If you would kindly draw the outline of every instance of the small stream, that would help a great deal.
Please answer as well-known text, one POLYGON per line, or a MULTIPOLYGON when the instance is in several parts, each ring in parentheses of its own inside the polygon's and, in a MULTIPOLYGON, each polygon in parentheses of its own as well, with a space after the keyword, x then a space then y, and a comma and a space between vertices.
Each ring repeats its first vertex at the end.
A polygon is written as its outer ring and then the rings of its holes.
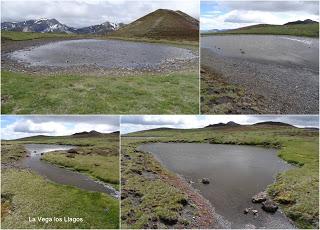
POLYGON ((152 153, 159 162, 168 169, 182 176, 188 181, 192 181, 191 185, 201 193, 205 198, 209 200, 215 209, 216 213, 222 216, 228 224, 227 228, 246 228, 249 224, 259 228, 295 228, 285 215, 279 210, 273 214, 265 212, 261 209, 261 204, 253 204, 251 201, 252 196, 260 192, 265 190, 268 185, 273 183, 277 174, 293 167, 282 160, 277 156, 277 150, 259 147, 247 146, 208 144, 182 143, 155 143, 138 146, 140 151, 152 153), (245 215, 243 210, 251 207, 258 210, 258 215, 249 214, 245 215), (205 185, 201 183, 201 178, 208 178, 211 184, 205 185))
POLYGON ((41 153, 45 154, 45 153, 54 151, 63 150, 68 150, 73 148, 76 146, 66 145, 39 144, 28 144, 24 145, 26 149, 30 156, 23 159, 22 165, 36 172, 40 175, 54 182, 59 184, 70 185, 81 189, 90 191, 106 193, 114 197, 119 198, 120 193, 111 186, 105 183, 95 180, 88 176, 84 174, 54 165, 42 160, 41 159, 41 153))

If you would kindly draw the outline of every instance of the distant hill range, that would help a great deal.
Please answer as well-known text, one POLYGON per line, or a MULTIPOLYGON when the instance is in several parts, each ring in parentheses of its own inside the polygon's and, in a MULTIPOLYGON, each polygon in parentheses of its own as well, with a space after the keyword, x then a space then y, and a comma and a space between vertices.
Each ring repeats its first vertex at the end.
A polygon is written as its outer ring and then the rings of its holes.
POLYGON ((89 132, 86 131, 72 134, 71 136, 76 137, 93 137, 102 136, 103 134, 94 130, 93 130, 89 132))
POLYGON ((282 35, 304 36, 311 37, 319 37, 319 22, 314 21, 310 19, 305 19, 307 20, 299 21, 301 20, 286 23, 283 25, 261 24, 243 27, 235 29, 225 30, 214 30, 202 32, 203 35, 218 34, 259 34, 282 35))
POLYGON ((308 24, 319 23, 316 21, 314 21, 310 19, 307 19, 302 21, 300 20, 299 20, 291 22, 286 23, 283 25, 293 25, 304 24, 308 24))
POLYGON ((313 131, 314 132, 318 132, 320 128, 312 127, 308 127, 300 128, 290 124, 282 122, 270 121, 259 122, 252 124, 246 124, 242 125, 232 121, 230 121, 226 123, 221 123, 211 124, 206 126, 202 128, 187 129, 173 128, 167 128, 167 127, 151 129, 147 130, 143 130, 126 134, 122 136, 126 136, 145 137, 150 136, 157 137, 164 136, 168 136, 169 133, 170 135, 170 131, 175 132, 173 131, 184 132, 190 130, 195 130, 199 131, 204 129, 205 130, 210 130, 214 131, 215 130, 220 131, 225 129, 228 130, 228 129, 233 130, 254 130, 259 129, 257 130, 270 129, 284 129, 288 128, 313 131), (169 132, 168 133, 167 135, 165 131, 169 132))
POLYGON ((209 30, 201 30, 201 33, 209 33, 224 32, 229 30, 227 29, 211 29, 209 30))
POLYGON ((181 11, 176 11, 164 9, 159 9, 146 15, 127 25, 112 33, 111 36, 133 38, 145 38, 156 39, 179 40, 185 40, 198 41, 199 37, 199 21, 196 19, 181 11))
POLYGON ((122 23, 118 23, 120 24, 115 23, 107 22, 97 25, 87 27, 79 28, 70 27, 66 25, 61 23, 55 19, 40 19, 36 20, 30 20, 19 22, 1 22, 1 30, 6 31, 30 32, 49 33, 49 32, 56 33, 80 34, 94 34, 103 35, 108 34, 118 29, 125 25, 122 23))
POLYGON ((255 125, 266 125, 279 126, 294 127, 295 127, 295 126, 285 123, 281 122, 267 121, 263 122, 259 122, 254 124, 255 125))
POLYGON ((97 131, 93 130, 92 131, 86 132, 87 131, 72 134, 71 136, 74 137, 96 137, 108 135, 110 136, 111 135, 118 135, 121 133, 118 131, 110 133, 101 133, 97 131))
MULTIPOLYGON (((275 126, 290 127, 296 127, 294 126, 286 123, 280 122, 267 121, 263 122, 259 122, 251 125, 248 126, 275 126)), ((222 123, 212 124, 205 127, 206 128, 217 128, 224 127, 222 128, 229 127, 234 127, 247 126, 249 125, 243 125, 236 123, 232 121, 231 121, 227 123, 222 123)))
POLYGON ((232 121, 231 121, 227 123, 223 123, 211 124, 205 127, 206 128, 213 128, 228 127, 234 127, 241 126, 241 125, 232 121))
POLYGON ((115 137, 119 136, 120 132, 118 131, 110 133, 103 133, 93 130, 88 132, 87 131, 76 133, 70 135, 62 136, 53 136, 39 135, 33 136, 17 139, 15 140, 25 141, 40 140, 60 138, 62 137, 69 138, 85 138, 104 137, 115 137))
POLYGON ((97 25, 89 26, 90 27, 77 28, 71 27, 61 23, 55 19, 48 19, 30 20, 19 22, 5 22, 1 23, 1 30, 6 31, 33 32, 46 33, 51 33, 86 34, 111 35, 115 37, 136 38, 164 39, 169 40, 183 40, 198 41, 199 37, 199 21, 196 19, 181 11, 176 11, 164 9, 159 9, 146 15, 127 25, 120 23, 119 24, 115 23, 107 22, 97 25))

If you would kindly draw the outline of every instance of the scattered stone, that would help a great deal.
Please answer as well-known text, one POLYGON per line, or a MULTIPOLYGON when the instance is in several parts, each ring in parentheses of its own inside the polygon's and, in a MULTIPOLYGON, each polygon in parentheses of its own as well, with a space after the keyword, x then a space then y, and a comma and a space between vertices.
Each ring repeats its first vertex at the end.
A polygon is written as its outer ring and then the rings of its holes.
POLYGON ((208 178, 204 178, 200 181, 204 184, 209 184, 210 182, 208 178))
POLYGON ((245 227, 245 229, 256 229, 256 226, 252 224, 246 224, 245 227))
POLYGON ((191 179, 189 182, 190 184, 194 184, 194 183, 191 179))
POLYGON ((36 153, 36 151, 34 151, 32 152, 36 153))
POLYGON ((69 149, 68 151, 67 149, 67 153, 73 153, 77 154, 78 153, 77 150, 73 149, 69 149))
POLYGON ((94 166, 100 166, 100 164, 98 163, 94 163, 94 166))
POLYGON ((41 156, 45 154, 43 153, 40 154, 41 156))
POLYGON ((249 212, 249 209, 247 208, 245 209, 244 209, 243 213, 246 214, 250 213, 249 212))
POLYGON ((106 208, 104 210, 107 214, 109 210, 110 209, 106 208))
POLYGON ((278 207, 272 200, 269 199, 265 201, 262 204, 262 209, 267 212, 275 213, 277 211, 278 207))
POLYGON ((26 155, 26 157, 30 157, 30 155, 26 155))
POLYGON ((267 197, 267 193, 265 192, 261 192, 257 194, 252 197, 252 202, 255 203, 261 203, 265 201, 266 201, 267 197))
POLYGON ((256 215, 258 214, 258 210, 253 209, 252 212, 255 216, 256 215))

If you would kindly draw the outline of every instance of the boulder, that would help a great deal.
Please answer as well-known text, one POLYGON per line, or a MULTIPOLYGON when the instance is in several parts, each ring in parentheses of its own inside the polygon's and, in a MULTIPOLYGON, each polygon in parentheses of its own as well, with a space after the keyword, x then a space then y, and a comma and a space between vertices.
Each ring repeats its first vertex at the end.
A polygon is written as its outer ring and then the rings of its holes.
POLYGON ((208 178, 202 178, 201 182, 204 184, 209 184, 210 182, 208 178))
POLYGON ((265 192, 261 192, 257 194, 252 197, 252 202, 255 203, 261 203, 265 201, 266 201, 267 197, 267 193, 265 192))
POLYGON ((277 211, 278 207, 272 200, 269 199, 265 201, 262 204, 262 208, 264 211, 273 213, 277 211))
POLYGON ((43 153, 40 154, 41 156, 45 154, 43 153))

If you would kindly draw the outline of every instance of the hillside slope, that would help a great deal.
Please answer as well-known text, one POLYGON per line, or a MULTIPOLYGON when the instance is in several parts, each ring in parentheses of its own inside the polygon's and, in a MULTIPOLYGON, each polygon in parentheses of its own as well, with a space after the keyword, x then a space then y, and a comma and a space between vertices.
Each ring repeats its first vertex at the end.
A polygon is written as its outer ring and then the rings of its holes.
POLYGON ((204 35, 235 34, 259 34, 282 35, 302 36, 309 37, 319 37, 319 23, 314 21, 309 21, 305 20, 304 23, 294 22, 290 22, 283 25, 260 24, 251 26, 244 27, 236 29, 221 32, 205 33, 204 34, 204 35))
POLYGON ((176 11, 164 9, 159 9, 155 11, 144 16, 116 31, 110 35, 115 37, 134 38, 144 38, 155 39, 178 40, 182 40, 197 41, 199 38, 199 21, 196 19, 180 11, 176 11))

